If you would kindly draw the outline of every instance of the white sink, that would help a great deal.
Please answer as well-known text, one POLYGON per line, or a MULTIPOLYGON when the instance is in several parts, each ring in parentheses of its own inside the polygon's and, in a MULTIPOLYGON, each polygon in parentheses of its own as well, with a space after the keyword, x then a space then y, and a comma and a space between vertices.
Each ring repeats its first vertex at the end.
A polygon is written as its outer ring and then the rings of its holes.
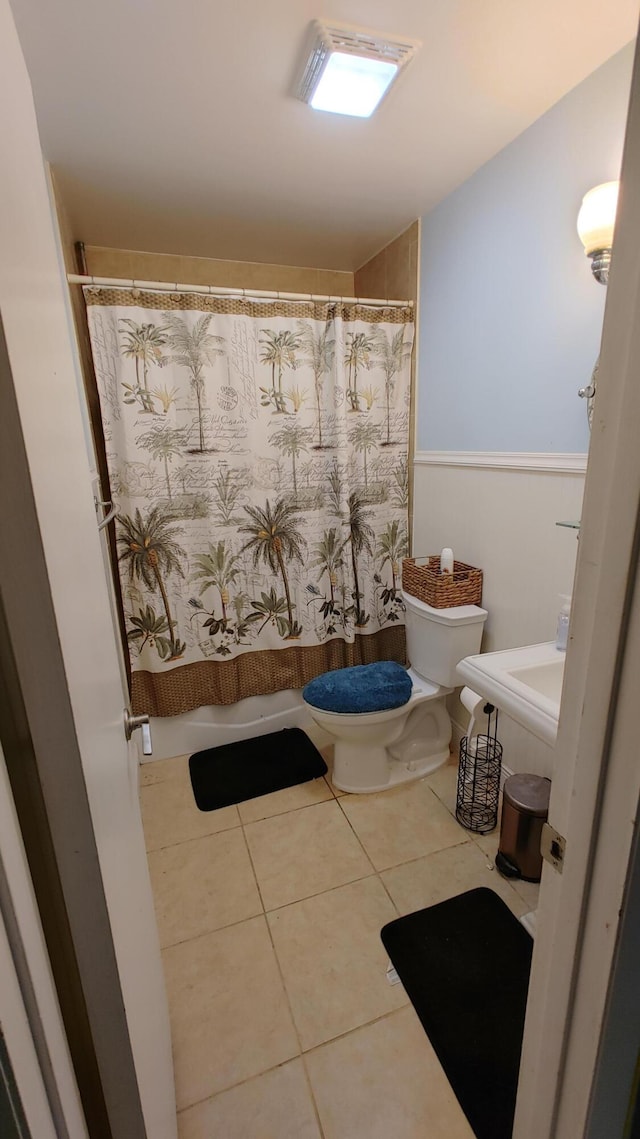
POLYGON ((556 739, 563 680, 565 654, 556 649, 554 642, 466 657, 458 664, 457 671, 462 681, 544 742, 552 746, 556 739))

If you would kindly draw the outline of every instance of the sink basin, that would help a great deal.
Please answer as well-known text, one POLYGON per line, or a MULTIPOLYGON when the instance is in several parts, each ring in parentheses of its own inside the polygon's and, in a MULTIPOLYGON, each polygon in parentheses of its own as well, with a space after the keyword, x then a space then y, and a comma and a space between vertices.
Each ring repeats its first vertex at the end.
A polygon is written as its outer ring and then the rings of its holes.
POLYGON ((457 667, 458 676, 466 684, 544 742, 552 746, 556 740, 563 680, 565 654, 556 649, 553 641, 519 648, 471 656, 462 660, 457 667))
POLYGON ((518 668, 514 668, 510 670, 511 677, 523 684, 529 686, 540 695, 559 704, 562 688, 564 668, 564 653, 561 659, 556 659, 549 662, 518 668))

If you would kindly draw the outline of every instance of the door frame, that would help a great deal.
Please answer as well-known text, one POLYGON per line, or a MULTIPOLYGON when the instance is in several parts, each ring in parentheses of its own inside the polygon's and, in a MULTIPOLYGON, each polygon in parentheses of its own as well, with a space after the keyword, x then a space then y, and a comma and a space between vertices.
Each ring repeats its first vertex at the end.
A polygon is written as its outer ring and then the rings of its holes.
POLYGON ((576 1139, 586 1133, 633 845, 640 788, 640 765, 637 761, 638 678, 640 674, 640 524, 640 256, 640 66, 636 47, 613 258, 605 312, 596 408, 593 420, 558 737, 555 749, 549 821, 568 843, 562 873, 545 863, 543 875, 523 1047, 514 1139, 576 1139))
POLYGON ((33 1137, 55 1135, 56 1139, 89 1139, 36 900, 3 753, 0 748, 0 975, 3 979, 0 989, 0 1022, 27 1125, 33 1137))
POLYGON ((0 912, 0 974, 3 980, 0 989, 0 1077, 5 1095, 11 1106, 11 1113, 15 1130, 14 1134, 22 1139, 60 1139, 60 1134, 55 1125, 32 1036, 5 924, 0 912))

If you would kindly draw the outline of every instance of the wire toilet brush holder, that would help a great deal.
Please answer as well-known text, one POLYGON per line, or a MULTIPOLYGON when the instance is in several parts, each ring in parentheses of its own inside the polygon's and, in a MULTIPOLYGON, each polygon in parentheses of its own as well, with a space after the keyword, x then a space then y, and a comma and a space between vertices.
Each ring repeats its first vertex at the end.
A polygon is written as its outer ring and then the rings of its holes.
POLYGON ((482 710, 488 717, 487 732, 463 738, 460 745, 459 762, 456 802, 456 818, 466 829, 482 834, 492 831, 497 827, 502 756, 503 749, 497 738, 498 713, 492 704, 486 704, 482 710))

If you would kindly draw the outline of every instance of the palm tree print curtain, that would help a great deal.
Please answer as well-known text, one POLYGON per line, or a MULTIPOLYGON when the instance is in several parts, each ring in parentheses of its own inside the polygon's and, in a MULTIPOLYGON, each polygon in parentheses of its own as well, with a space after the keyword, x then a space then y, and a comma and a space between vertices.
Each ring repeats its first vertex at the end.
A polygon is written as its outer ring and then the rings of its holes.
POLYGON ((131 666, 133 711, 172 716, 206 704, 227 704, 248 696, 299 687, 326 669, 381 659, 404 661, 404 628, 398 567, 407 550, 409 400, 413 318, 411 309, 259 300, 90 288, 85 291, 113 499, 118 505, 117 544, 131 666))

